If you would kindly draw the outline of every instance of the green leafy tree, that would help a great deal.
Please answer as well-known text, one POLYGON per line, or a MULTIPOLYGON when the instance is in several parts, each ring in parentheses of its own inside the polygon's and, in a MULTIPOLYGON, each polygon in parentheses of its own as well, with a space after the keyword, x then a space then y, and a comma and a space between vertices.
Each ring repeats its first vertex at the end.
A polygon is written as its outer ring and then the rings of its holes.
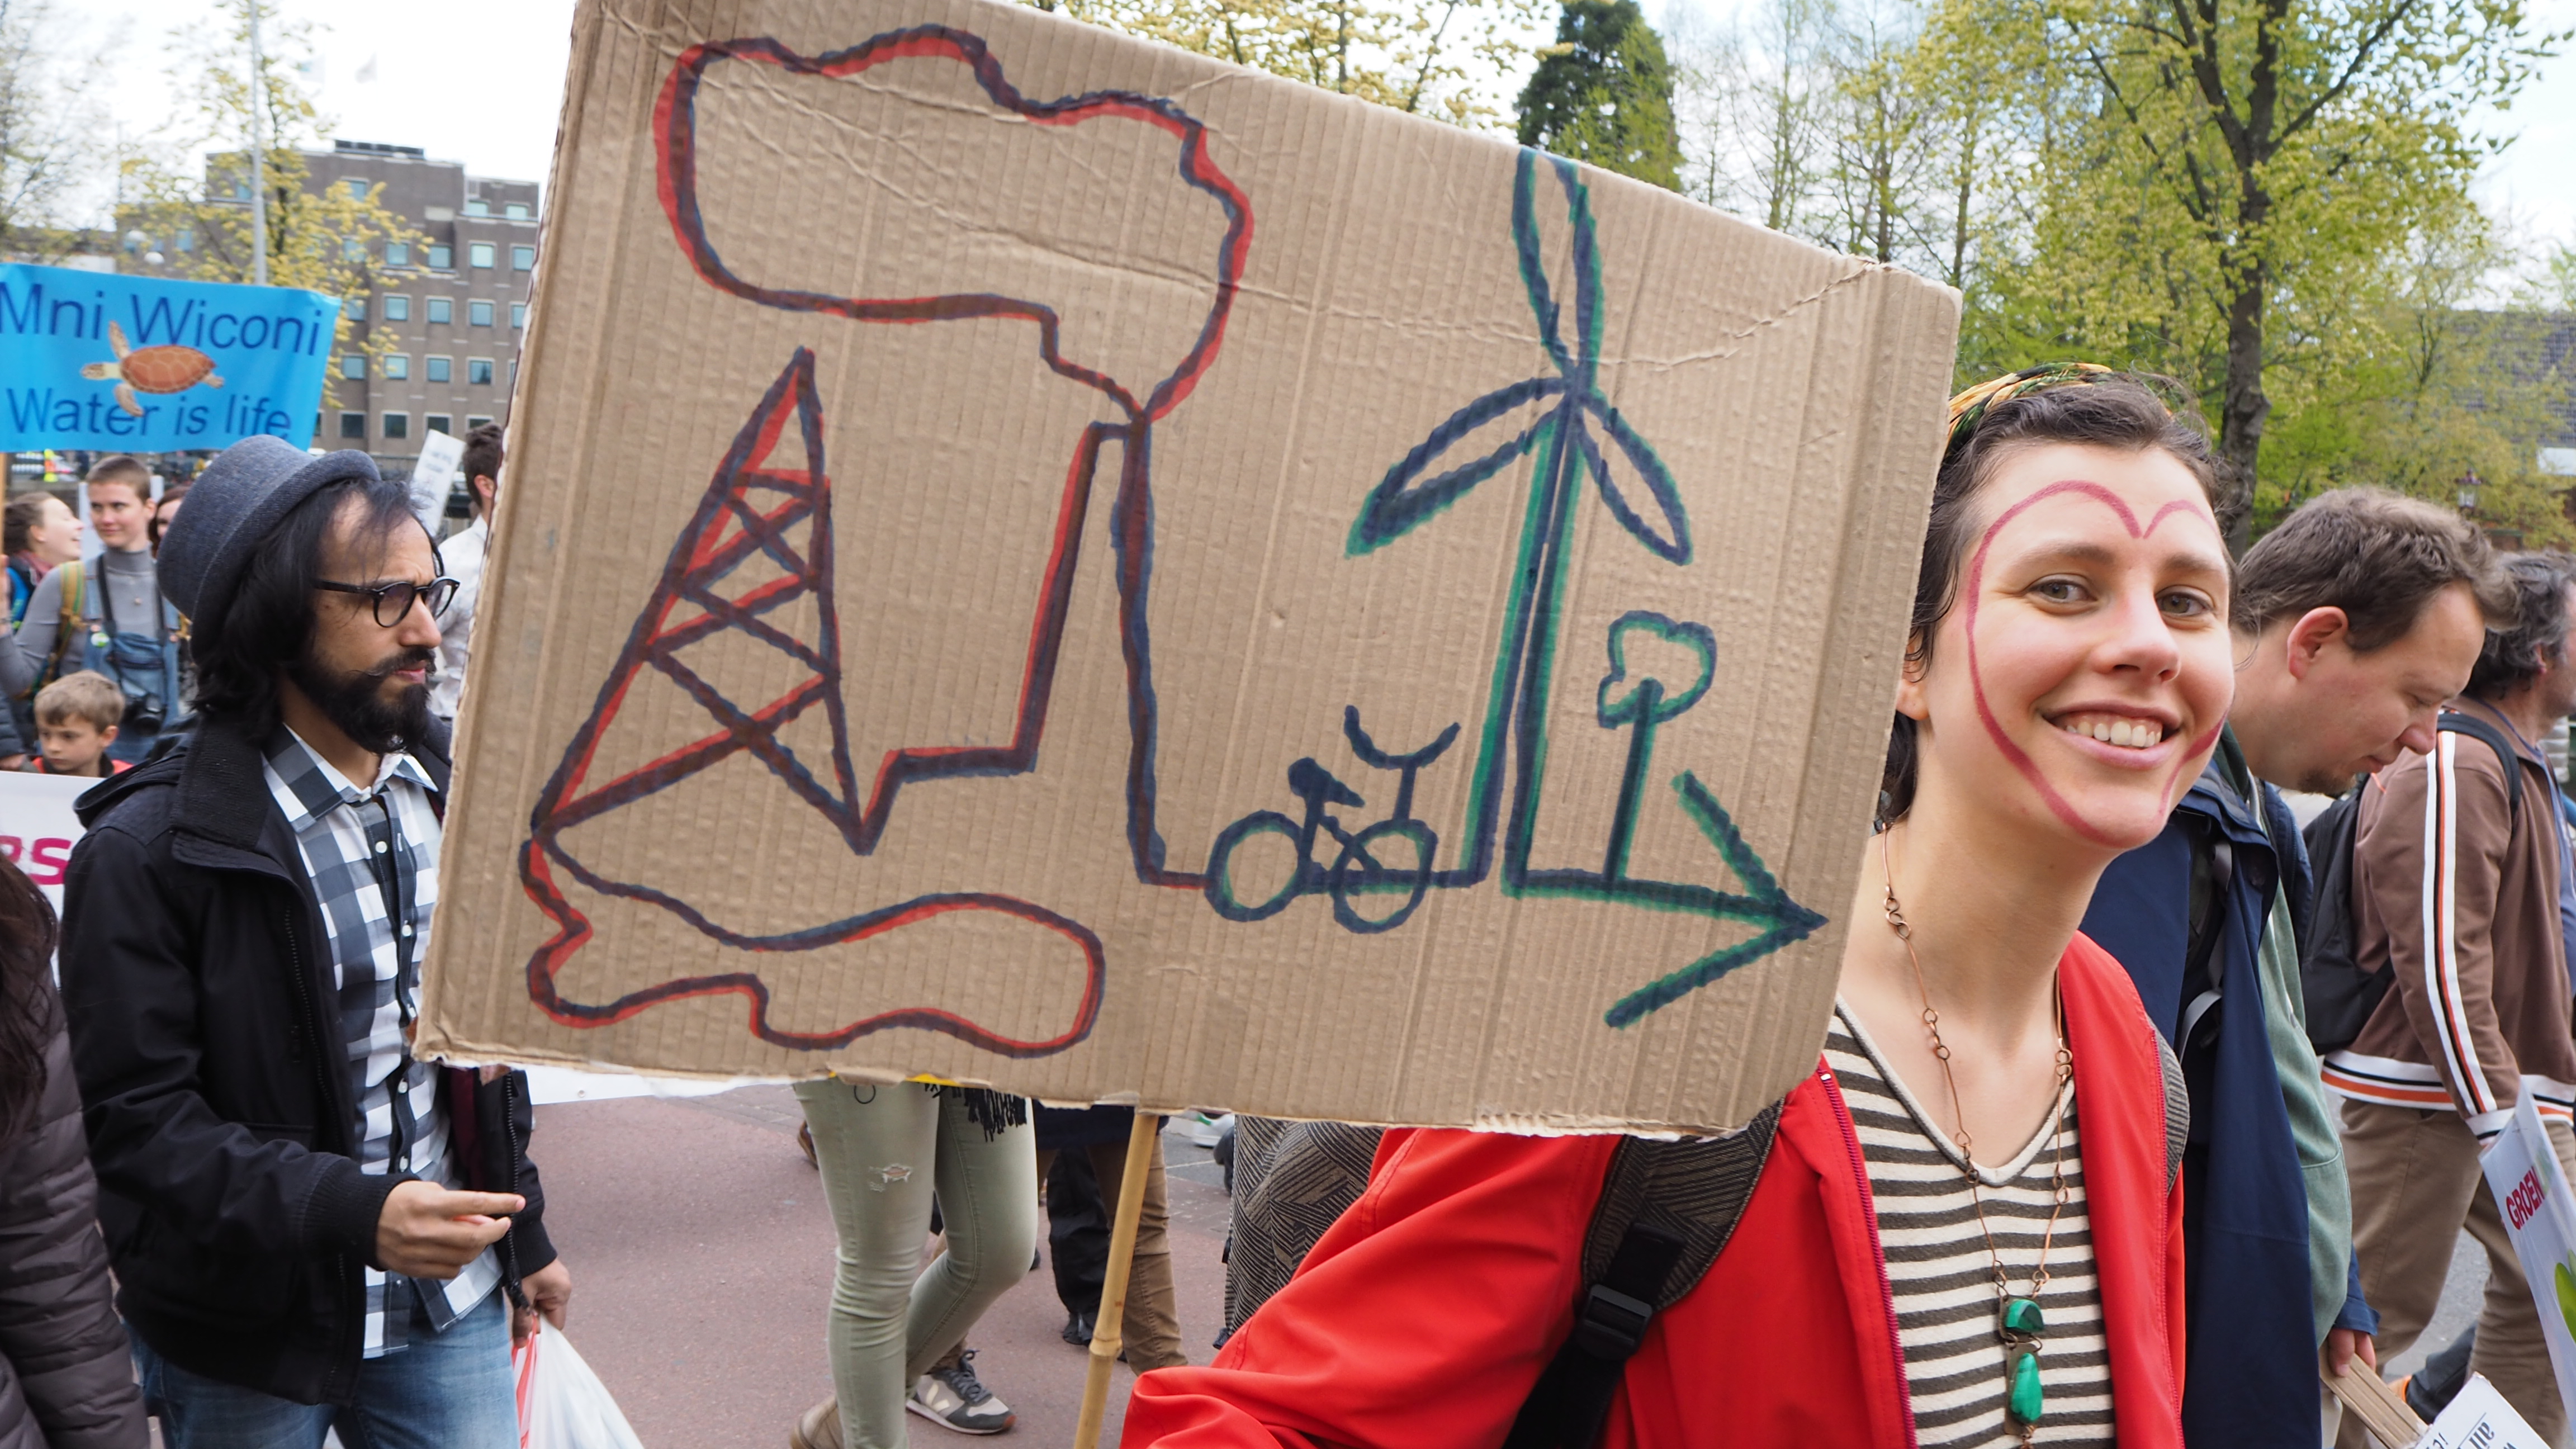
POLYGON ((77 247, 82 238, 72 223, 84 185, 93 181, 106 161, 108 122, 95 97, 104 68, 100 57, 75 54, 57 8, 44 0, 0 0, 0 257, 40 263, 56 262, 77 247))
POLYGON ((1681 154, 1674 116, 1674 74, 1661 41, 1634 0, 1563 0, 1556 43, 1544 49, 1518 103, 1520 142, 1679 191, 1681 154))
POLYGON ((1521 36, 1536 24, 1541 0, 1025 0, 1029 4, 1387 106, 1471 126, 1495 125, 1502 117, 1494 86, 1523 63, 1529 51, 1521 36))
MULTIPOLYGON (((179 274, 207 281, 249 282, 254 274, 250 154, 254 93, 249 80, 248 19, 243 15, 219 33, 202 26, 184 36, 178 51, 192 58, 172 73, 174 85, 196 98, 195 112, 182 120, 176 141, 122 158, 120 230, 144 231, 179 274), (174 245, 183 233, 189 239, 185 251, 174 245)), ((308 23, 278 23, 273 10, 263 9, 262 83, 257 95, 267 200, 267 274, 270 285, 305 288, 333 296, 365 298, 383 277, 386 244, 422 247, 427 239, 382 204, 380 186, 359 194, 343 186, 313 188, 301 147, 321 144, 330 127, 302 83, 312 51, 308 23)), ((352 346, 375 355, 396 349, 398 337, 378 323, 359 341, 345 312, 334 345, 334 373, 338 352, 352 346)))

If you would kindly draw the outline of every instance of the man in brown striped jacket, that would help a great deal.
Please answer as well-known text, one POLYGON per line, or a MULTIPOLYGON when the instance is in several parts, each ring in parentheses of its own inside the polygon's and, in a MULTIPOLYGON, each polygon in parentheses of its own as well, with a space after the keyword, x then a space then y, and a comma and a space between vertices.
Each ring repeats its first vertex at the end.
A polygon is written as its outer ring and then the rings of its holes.
POLYGON ((2491 633, 2458 709, 2484 722, 2514 747, 2509 759, 2473 734, 2442 732, 2431 755, 2410 751, 2374 777, 2362 796, 2354 855, 2353 899, 2359 964, 2393 966, 2394 984, 2351 1045, 2327 1058, 2325 1080, 2345 1095, 2344 1135, 2354 1211, 2354 1240, 2367 1299, 2382 1315, 2381 1354, 2403 1353, 2434 1311, 2460 1225, 2487 1249, 2490 1278, 2471 1363, 2548 1439, 2554 1442, 2566 1422, 2534 1304, 2477 1161, 2524 1093, 2533 1093, 2562 1163, 2576 1173, 2576 1141, 2568 1127, 2576 1102, 2576 1038, 2571 1038, 2571 984, 2561 898, 2573 897, 2556 787, 2535 742, 2576 706, 2576 565, 2563 555, 2525 554, 2506 559, 2522 609, 2514 627, 2491 633))

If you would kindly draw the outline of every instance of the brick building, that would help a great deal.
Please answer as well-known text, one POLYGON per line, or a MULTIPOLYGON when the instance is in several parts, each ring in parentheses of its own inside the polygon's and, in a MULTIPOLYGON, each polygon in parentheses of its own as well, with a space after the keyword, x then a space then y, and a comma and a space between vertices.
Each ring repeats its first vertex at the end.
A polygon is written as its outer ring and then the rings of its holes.
POLYGON ((426 244, 384 257, 382 285, 372 296, 347 300, 355 339, 389 335, 393 346, 380 357, 349 348, 327 393, 315 442, 324 447, 361 448, 387 458, 412 458, 430 429, 462 436, 475 425, 505 418, 527 315, 539 227, 539 183, 470 176, 461 163, 428 159, 420 148, 339 140, 332 150, 304 152, 312 187, 382 187, 380 203, 427 237, 426 244))

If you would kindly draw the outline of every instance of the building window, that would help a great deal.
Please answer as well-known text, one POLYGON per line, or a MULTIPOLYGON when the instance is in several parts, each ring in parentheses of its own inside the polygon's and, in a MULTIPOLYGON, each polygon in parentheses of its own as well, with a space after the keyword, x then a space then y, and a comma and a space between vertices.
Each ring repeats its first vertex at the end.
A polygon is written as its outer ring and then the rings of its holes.
POLYGON ((410 298, 403 295, 388 295, 383 298, 383 318, 388 321, 407 321, 410 317, 410 298))
POLYGON ((495 420, 489 416, 469 416, 466 420, 467 428, 469 433, 475 429, 490 425, 495 420))
POLYGON ((180 253, 188 253, 193 251, 193 235, 192 231, 183 230, 174 234, 173 239, 173 251, 180 253))
POLYGON ((348 178, 343 183, 346 193, 350 198, 363 201, 369 196, 369 182, 360 178, 348 178))
POLYGON ((234 181, 233 194, 235 200, 247 202, 252 199, 253 189, 248 179, 234 181))
POLYGON ((349 297, 344 304, 344 315, 347 320, 354 322, 364 322, 368 319, 367 298, 362 295, 349 297))
POLYGON ((356 238, 344 238, 342 252, 344 261, 355 263, 362 262, 367 258, 363 242, 356 238))
POLYGON ((468 358, 466 383, 476 385, 488 385, 494 380, 494 363, 492 359, 480 358, 468 358))
POLYGON ((446 244, 430 244, 428 248, 428 267, 437 270, 452 270, 452 248, 446 244))
POLYGON ((452 299, 444 297, 432 297, 427 300, 427 321, 433 324, 446 324, 452 322, 452 299))
POLYGON ((381 377, 390 380, 402 380, 408 378, 409 356, 402 354, 388 354, 379 359, 379 372, 381 377))
POLYGON ((494 315, 494 303, 489 300, 471 300, 468 305, 469 323, 474 326, 487 327, 493 325, 494 315))
POLYGON ((504 208, 504 215, 505 219, 522 221, 530 219, 530 209, 527 203, 507 203, 504 208))
POLYGON ((409 436, 409 414, 402 412, 387 412, 382 415, 382 437, 388 440, 404 439, 409 436))
POLYGON ((385 246, 385 261, 388 266, 405 267, 410 266, 410 248, 407 243, 397 242, 388 242, 385 246))
POLYGON ((523 329, 526 321, 527 304, 514 302, 510 308, 511 325, 513 329, 523 329))
POLYGON ((356 353, 342 355, 341 362, 341 376, 345 379, 363 379, 366 375, 364 355, 356 353))
POLYGON ((426 367, 425 380, 434 383, 447 383, 451 381, 451 358, 444 356, 430 356, 425 359, 426 367))
POLYGON ((363 440, 367 437, 366 426, 366 414, 362 412, 345 411, 339 414, 339 438, 346 440, 363 440))
POLYGON ((511 250, 511 265, 513 270, 520 271, 532 270, 535 250, 532 245, 512 245, 511 250))
POLYGON ((426 431, 453 435, 452 416, 440 414, 425 415, 424 422, 426 431))
POLYGON ((485 201, 478 199, 468 199, 465 204, 464 211, 465 215, 472 217, 486 217, 490 215, 489 208, 485 201))
POLYGON ((471 267, 479 269, 489 269, 495 265, 495 244, 486 242, 469 243, 469 263, 471 267))

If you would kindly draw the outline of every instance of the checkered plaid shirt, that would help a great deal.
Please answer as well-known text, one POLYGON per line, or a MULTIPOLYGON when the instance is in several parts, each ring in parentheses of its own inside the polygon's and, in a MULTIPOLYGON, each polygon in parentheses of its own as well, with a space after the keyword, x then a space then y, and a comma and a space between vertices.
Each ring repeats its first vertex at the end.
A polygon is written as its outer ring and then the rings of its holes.
MULTIPOLYGON (((435 1071, 412 1062, 406 1041, 437 888, 441 828, 428 775, 408 753, 387 755, 369 789, 359 790, 288 729, 280 727, 267 746, 264 777, 299 847, 325 928, 360 1128, 357 1161, 369 1175, 398 1169, 449 1188, 464 1186, 450 1153, 450 1133, 435 1071)), ((478 1305, 501 1277, 498 1257, 489 1249, 445 1284, 366 1269, 365 1357, 374 1358, 407 1346, 415 1300, 438 1331, 478 1305)))

